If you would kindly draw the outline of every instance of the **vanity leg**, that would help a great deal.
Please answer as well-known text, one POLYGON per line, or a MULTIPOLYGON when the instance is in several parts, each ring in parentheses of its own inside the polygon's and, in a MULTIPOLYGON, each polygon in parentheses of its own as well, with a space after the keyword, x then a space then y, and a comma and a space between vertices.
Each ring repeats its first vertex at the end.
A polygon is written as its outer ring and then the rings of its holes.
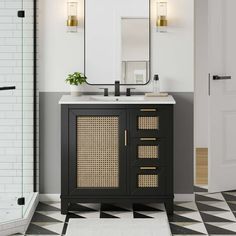
POLYGON ((166 211, 168 215, 173 215, 174 209, 174 204, 173 199, 170 199, 165 201, 165 205, 166 211))
POLYGON ((61 200, 61 214, 66 215, 68 212, 68 202, 65 200, 61 200))

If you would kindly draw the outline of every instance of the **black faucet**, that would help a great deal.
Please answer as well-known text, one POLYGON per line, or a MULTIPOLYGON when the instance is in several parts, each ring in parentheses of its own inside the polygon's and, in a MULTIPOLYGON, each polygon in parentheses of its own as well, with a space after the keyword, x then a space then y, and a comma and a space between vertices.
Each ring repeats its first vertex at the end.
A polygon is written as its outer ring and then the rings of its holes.
POLYGON ((120 81, 115 81, 115 96, 120 96, 120 81))

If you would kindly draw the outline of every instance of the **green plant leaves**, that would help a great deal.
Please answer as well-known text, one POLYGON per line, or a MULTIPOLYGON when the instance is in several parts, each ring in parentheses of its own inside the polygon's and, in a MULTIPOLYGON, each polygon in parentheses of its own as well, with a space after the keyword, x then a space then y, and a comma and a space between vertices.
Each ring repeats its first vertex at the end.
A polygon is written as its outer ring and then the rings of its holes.
POLYGON ((71 85, 77 85, 75 86, 81 85, 86 82, 87 78, 83 73, 77 72, 72 73, 74 74, 69 74, 66 80, 65 81, 71 85))

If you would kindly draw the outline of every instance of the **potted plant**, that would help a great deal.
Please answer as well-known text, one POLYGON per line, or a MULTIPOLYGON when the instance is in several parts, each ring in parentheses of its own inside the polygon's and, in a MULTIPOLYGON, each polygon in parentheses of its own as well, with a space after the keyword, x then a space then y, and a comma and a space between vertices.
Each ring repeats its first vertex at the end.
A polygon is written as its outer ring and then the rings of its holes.
POLYGON ((66 82, 70 84, 71 90, 71 95, 74 96, 79 96, 80 94, 79 84, 80 85, 81 85, 85 83, 86 83, 87 78, 84 74, 79 72, 76 72, 72 74, 69 74, 66 80, 66 82))

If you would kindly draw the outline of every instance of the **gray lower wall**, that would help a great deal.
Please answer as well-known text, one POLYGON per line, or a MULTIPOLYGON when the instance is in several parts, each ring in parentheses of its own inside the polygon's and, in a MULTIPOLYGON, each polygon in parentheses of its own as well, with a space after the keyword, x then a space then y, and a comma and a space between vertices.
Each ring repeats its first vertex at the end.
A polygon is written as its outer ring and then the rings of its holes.
MULTIPOLYGON (((64 93, 56 92, 40 92, 39 96, 40 106, 40 174, 40 194, 56 194, 60 193, 60 178, 61 180, 60 170, 61 166, 60 161, 60 106, 58 105, 58 101, 64 93)), ((174 161, 174 179, 175 193, 184 194, 193 193, 193 97, 193 93, 172 93, 177 103, 175 106, 174 119, 174 154, 175 152, 174 161)))
POLYGON ((184 194, 193 193, 194 159, 194 131, 193 133, 194 127, 194 93, 172 93, 176 101, 174 112, 174 187, 175 193, 184 194))

